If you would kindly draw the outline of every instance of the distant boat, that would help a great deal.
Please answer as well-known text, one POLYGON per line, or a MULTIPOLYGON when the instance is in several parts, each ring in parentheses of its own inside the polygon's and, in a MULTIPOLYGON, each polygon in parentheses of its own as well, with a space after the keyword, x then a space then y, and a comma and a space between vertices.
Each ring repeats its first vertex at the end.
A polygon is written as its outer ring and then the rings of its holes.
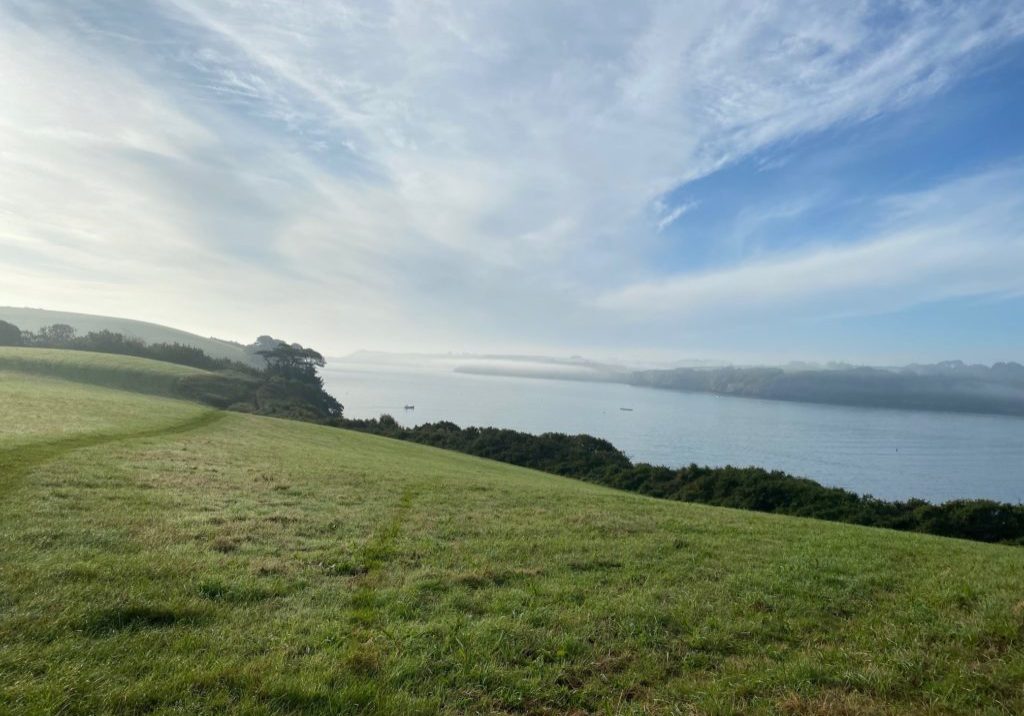
POLYGON ((619 410, 621 411, 632 412, 633 410, 633 408, 625 407, 620 407, 619 410))
POLYGON ((413 405, 405 405, 404 408, 404 410, 415 410, 415 406, 413 405))

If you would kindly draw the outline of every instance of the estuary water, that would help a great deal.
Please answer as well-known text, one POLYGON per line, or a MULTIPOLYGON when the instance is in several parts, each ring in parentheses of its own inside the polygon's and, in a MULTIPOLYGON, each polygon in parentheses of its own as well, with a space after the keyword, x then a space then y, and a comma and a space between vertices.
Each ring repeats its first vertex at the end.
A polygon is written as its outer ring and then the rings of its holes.
POLYGON ((820 405, 730 397, 633 387, 617 384, 474 375, 449 372, 345 367, 325 369, 326 388, 344 404, 346 417, 361 418, 390 414, 405 426, 447 419, 458 424, 509 428, 534 433, 551 432, 586 433, 608 439, 634 460, 675 467, 691 463, 714 465, 756 465, 814 479, 821 483, 887 499, 919 498, 934 502, 960 498, 984 498, 1016 503, 1024 502, 1024 418, 820 405))

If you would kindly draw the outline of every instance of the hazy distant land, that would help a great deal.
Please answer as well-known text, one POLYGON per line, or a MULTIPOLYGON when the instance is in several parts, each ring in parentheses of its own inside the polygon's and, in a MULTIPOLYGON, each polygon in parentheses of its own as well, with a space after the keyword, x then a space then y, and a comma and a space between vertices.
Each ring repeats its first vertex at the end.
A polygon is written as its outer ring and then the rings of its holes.
MULTIPOLYGON (((990 366, 952 361, 896 367, 872 367, 835 363, 826 364, 792 363, 782 367, 714 365, 706 361, 677 361, 671 364, 658 365, 590 360, 580 356, 560 357, 525 355, 453 353, 443 354, 417 354, 359 351, 347 356, 329 359, 330 365, 371 365, 376 368, 444 370, 482 375, 620 383, 635 386, 763 399, 841 405, 1024 416, 1024 364, 1003 361, 990 366)), ((200 348, 211 356, 253 363, 252 346, 191 333, 143 321, 30 308, 0 307, 0 318, 30 331, 59 322, 73 326, 79 333, 103 329, 119 332, 150 342, 175 342, 200 348)))
POLYGON ((619 383, 644 387, 763 399, 855 406, 1024 416, 1024 365, 1014 362, 1001 362, 990 366, 952 361, 896 367, 869 367, 835 363, 822 366, 801 363, 784 366, 734 366, 638 367, 592 361, 577 356, 567 359, 532 356, 448 355, 405 355, 360 352, 331 362, 449 369, 456 372, 484 375, 619 383))

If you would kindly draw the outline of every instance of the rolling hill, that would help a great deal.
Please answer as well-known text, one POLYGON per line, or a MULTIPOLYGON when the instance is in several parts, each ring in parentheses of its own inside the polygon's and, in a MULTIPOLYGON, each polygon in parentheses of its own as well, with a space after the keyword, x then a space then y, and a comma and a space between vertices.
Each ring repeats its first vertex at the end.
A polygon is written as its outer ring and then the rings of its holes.
POLYGON ((0 307, 0 319, 16 325, 23 330, 36 331, 45 326, 56 324, 66 324, 72 326, 80 334, 95 331, 107 330, 143 340, 147 343, 178 343, 199 348, 212 358, 223 358, 256 365, 251 357, 240 344, 215 338, 208 338, 166 326, 137 320, 32 308, 0 307))
POLYGON ((190 402, 128 390, 142 374, 169 380, 180 368, 127 358, 68 352, 58 373, 37 349, 8 349, 0 374, 0 713, 640 714, 1024 713, 1024 604, 1020 590, 1024 553, 1021 549, 651 499, 437 449, 305 423, 216 411, 190 402))

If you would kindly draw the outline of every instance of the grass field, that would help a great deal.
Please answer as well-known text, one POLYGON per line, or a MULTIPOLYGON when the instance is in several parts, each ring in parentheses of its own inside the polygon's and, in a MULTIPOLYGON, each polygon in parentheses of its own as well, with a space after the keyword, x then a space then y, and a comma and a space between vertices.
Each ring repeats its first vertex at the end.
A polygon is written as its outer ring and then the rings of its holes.
POLYGON ((1024 713, 1024 550, 649 499, 430 448, 308 424, 213 411, 183 402, 8 372, 0 380, 0 713, 200 713, 566 713, 649 714, 1024 713))
POLYGON ((161 401, 159 410, 154 410, 153 400, 144 395, 118 390, 99 391, 72 381, 45 379, 16 372, 0 372, 0 383, 3 387, 0 411, 0 444, 5 449, 33 443, 49 443, 80 436, 119 435, 129 426, 135 429, 157 428, 178 423, 206 412, 201 406, 182 401, 161 401))
POLYGON ((0 371, 15 372, 47 376, 139 392, 167 396, 177 396, 180 380, 209 374, 205 371, 185 366, 147 359, 99 353, 55 349, 10 347, 0 346, 0 371))

